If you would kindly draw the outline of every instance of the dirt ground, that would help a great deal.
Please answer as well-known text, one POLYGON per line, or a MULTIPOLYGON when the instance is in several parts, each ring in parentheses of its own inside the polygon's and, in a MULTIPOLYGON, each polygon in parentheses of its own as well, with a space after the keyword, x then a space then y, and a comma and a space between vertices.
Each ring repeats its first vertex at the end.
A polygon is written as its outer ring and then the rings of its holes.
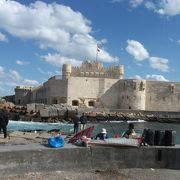
MULTIPOLYGON (((5 140, 4 137, 3 133, 0 134, 0 145, 24 145, 32 143, 43 144, 47 144, 48 140, 48 138, 49 138, 54 135, 59 135, 56 133, 57 134, 53 134, 43 131, 38 132, 34 131, 30 132, 26 132, 14 131, 9 133, 7 138, 5 140)), ((65 139, 66 141, 66 136, 63 136, 65 139)))
POLYGON ((42 172, 37 172, 35 173, 31 172, 21 175, 8 176, 4 177, 0 177, 0 179, 5 180, 56 180, 179 180, 180 178, 180 172, 177 170, 161 169, 119 169, 114 171, 106 170, 104 171, 98 170, 82 172, 66 171, 46 172, 40 173, 42 172))

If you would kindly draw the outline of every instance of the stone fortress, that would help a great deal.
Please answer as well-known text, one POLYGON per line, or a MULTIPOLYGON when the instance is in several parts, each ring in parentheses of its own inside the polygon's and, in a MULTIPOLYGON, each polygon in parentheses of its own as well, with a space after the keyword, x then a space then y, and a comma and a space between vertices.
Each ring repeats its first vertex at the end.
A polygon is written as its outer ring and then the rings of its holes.
POLYGON ((103 108, 129 110, 163 111, 180 111, 180 83, 176 82, 152 81, 132 79, 123 79, 124 73, 124 67, 121 65, 112 65, 107 68, 103 67, 102 63, 95 61, 84 61, 80 67, 74 67, 70 64, 64 64, 62 68, 62 75, 53 76, 49 79, 40 86, 35 88, 17 86, 15 89, 15 103, 21 105, 25 105, 31 103, 42 103, 50 105, 53 104, 65 104, 76 107, 103 108))

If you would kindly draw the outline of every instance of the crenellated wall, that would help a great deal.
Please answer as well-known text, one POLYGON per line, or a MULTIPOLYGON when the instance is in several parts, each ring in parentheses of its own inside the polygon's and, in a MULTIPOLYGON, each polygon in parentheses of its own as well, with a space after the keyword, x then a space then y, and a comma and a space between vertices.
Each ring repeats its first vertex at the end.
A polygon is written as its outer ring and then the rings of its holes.
POLYGON ((71 66, 70 64, 64 64, 62 70, 62 75, 64 79, 66 79, 70 77, 86 77, 103 78, 119 79, 123 79, 124 71, 124 66, 122 65, 112 65, 107 68, 104 68, 102 63, 101 63, 97 61, 84 61, 80 67, 71 66))

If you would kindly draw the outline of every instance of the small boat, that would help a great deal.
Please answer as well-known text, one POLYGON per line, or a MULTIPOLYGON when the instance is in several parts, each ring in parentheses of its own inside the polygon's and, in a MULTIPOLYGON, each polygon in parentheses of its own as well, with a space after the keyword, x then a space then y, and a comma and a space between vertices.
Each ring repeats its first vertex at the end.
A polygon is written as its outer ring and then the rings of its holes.
POLYGON ((65 146, 64 145, 64 139, 60 136, 55 136, 57 137, 52 137, 48 139, 48 146, 50 147, 57 148, 65 146))
POLYGON ((136 139, 119 138, 107 138, 109 139, 101 140, 93 140, 88 143, 91 146, 100 146, 113 147, 111 146, 116 147, 139 147, 139 141, 136 139))

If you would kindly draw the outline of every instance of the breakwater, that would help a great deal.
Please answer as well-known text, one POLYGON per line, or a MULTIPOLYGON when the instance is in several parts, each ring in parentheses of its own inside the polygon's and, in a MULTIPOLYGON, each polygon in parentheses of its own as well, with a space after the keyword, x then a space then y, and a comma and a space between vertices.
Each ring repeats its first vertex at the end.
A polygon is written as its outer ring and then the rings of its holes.
POLYGON ((150 122, 155 122, 174 123, 180 123, 180 112, 176 112, 158 111, 147 111, 129 110, 121 110, 117 109, 111 110, 98 110, 97 108, 97 110, 89 112, 87 111, 86 115, 90 121, 129 121, 129 120, 133 121, 137 121, 138 119, 143 120, 150 122))
POLYGON ((55 149, 40 145, 35 145, 31 144, 29 145, 23 145, 6 147, 6 146, 1 147, 0 152, 1 153, 0 160, 0 175, 11 174, 20 174, 30 172, 42 172, 67 170, 72 169, 70 170, 80 169, 84 170, 99 169, 101 170, 106 169, 131 168, 155 168, 180 169, 180 146, 166 147, 138 147, 140 148, 124 147, 119 148, 111 147, 90 147, 86 148, 76 147, 70 144, 66 144, 66 146, 60 149, 55 149))

